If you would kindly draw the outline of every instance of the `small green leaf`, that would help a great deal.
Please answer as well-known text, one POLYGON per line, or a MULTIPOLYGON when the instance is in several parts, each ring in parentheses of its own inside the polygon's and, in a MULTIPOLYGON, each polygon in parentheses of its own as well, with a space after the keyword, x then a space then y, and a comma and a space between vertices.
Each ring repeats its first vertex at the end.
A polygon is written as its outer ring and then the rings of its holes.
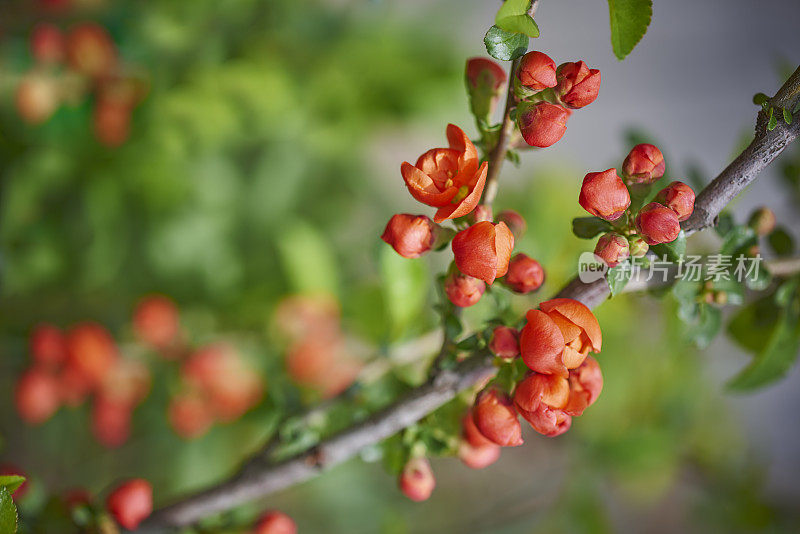
POLYGON ((757 243, 757 237, 753 229, 747 226, 739 225, 731 229, 726 235, 721 246, 720 253, 722 255, 735 257, 739 254, 744 253, 749 248, 757 243))
POLYGON ((0 487, 0 532, 4 534, 13 534, 17 532, 18 521, 17 510, 10 493, 6 487, 0 487))
POLYGON ((745 369, 728 383, 730 390, 743 391, 753 390, 780 379, 787 373, 796 359, 800 345, 800 315, 797 311, 797 306, 792 307, 790 302, 790 306, 783 310, 776 326, 766 346, 745 369))
POLYGON ((524 55, 527 49, 529 42, 529 38, 525 35, 521 33, 511 32, 506 31, 496 26, 492 26, 485 35, 484 42, 487 52, 496 59, 503 61, 510 61, 524 55))
POLYGON ((783 119, 786 124, 789 125, 792 123, 792 118, 793 118, 791 113, 788 109, 784 108, 783 107, 782 113, 783 111, 783 119))
POLYGON ((622 61, 634 48, 645 34, 652 18, 652 0, 608 0, 610 16, 611 38, 612 46, 615 56, 622 61))
POLYGON ((758 265, 758 269, 748 269, 745 273, 745 283, 748 288, 755 291, 762 291, 768 287, 772 281, 772 276, 763 263, 758 265))
POLYGON ((722 314, 720 310, 702 302, 697 308, 697 313, 694 322, 688 324, 685 333, 688 338, 693 341, 698 348, 702 349, 708 346, 720 330, 722 323, 722 314))
POLYGON ((714 228, 717 234, 721 237, 725 237, 733 228, 735 224, 733 217, 730 213, 726 212, 722 212, 719 216, 717 224, 714 228))
POLYGON ((770 246, 777 256, 786 256, 792 254, 795 248, 792 236, 782 227, 778 227, 771 233, 769 235, 767 239, 770 246))
POLYGON ((780 308, 776 305, 773 295, 761 298, 739 309, 728 324, 727 329, 728 336, 746 350, 756 353, 765 348, 778 322, 780 308))
POLYGON ((622 292, 632 276, 633 270, 628 262, 624 262, 608 270, 606 277, 612 297, 622 292))
POLYGON ((768 129, 770 131, 774 130, 777 125, 777 120, 774 113, 774 108, 770 108, 769 112, 768 129))
POLYGON ((0 478, 0 486, 8 488, 9 493, 13 494, 25 481, 25 477, 18 475, 2 475, 0 478))
POLYGON ((528 14, 532 1, 530 0, 506 0, 499 9, 495 19, 495 25, 504 31, 521 33, 533 38, 539 37, 539 30, 538 26, 532 17, 528 14))
POLYGON ((768 102, 769 98, 766 94, 762 93, 758 92, 760 93, 756 93, 753 97, 753 103, 757 105, 762 106, 768 102))
POLYGON ((590 239, 603 232, 614 230, 613 227, 609 222, 597 217, 579 217, 572 220, 572 230, 574 235, 583 239, 590 239))
POLYGON ((669 261, 676 262, 685 254, 686 248, 686 236, 683 230, 681 230, 677 238, 669 243, 664 243, 651 247, 651 249, 656 256, 660 258, 665 258, 669 261))

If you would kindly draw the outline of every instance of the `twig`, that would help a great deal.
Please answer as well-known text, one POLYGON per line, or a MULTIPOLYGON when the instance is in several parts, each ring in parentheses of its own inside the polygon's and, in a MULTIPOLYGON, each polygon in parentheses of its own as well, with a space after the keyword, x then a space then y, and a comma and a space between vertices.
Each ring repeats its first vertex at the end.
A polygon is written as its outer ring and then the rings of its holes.
MULTIPOLYGON (((419 420, 450 400, 461 391, 491 376, 495 369, 488 354, 477 352, 451 369, 441 371, 422 386, 411 391, 388 407, 365 420, 326 439, 313 448, 274 465, 253 464, 228 480, 185 498, 156 512, 144 522, 138 532, 154 533, 192 524, 205 517, 229 509, 311 478, 321 471, 353 457, 364 447, 377 443, 419 420)), ((755 139, 741 155, 698 195, 695 206, 695 215, 684 223, 684 230, 691 233, 711 225, 726 203, 743 190, 800 132, 797 116, 791 125, 780 124, 771 132, 767 129, 763 112, 759 116, 755 139), (715 195, 728 199, 722 204, 715 195)), ((586 285, 575 277, 556 296, 576 299, 593 308, 605 300, 609 293, 606 281, 602 279, 586 285)), ((800 95, 800 67, 771 100, 774 105, 793 109, 800 95)))

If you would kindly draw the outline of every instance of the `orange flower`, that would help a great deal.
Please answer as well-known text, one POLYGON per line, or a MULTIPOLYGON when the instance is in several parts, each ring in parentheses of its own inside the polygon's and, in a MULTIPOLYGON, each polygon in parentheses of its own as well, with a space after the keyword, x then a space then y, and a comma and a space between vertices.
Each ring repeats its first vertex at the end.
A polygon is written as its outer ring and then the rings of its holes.
POLYGON ((654 199, 654 201, 664 205, 675 212, 680 222, 687 220, 693 212, 695 199, 695 194, 691 187, 684 183, 678 181, 674 181, 659 192, 654 199))
POLYGON ((571 425, 571 415, 564 410, 570 399, 570 384, 567 379, 557 375, 533 373, 517 385, 514 397, 514 402, 517 410, 524 419, 529 422, 536 431, 546 436, 552 437, 562 434, 568 430, 571 425))
POLYGON ((539 310, 529 310, 526 316, 528 322, 522 330, 520 337, 520 348, 522 357, 527 366, 537 373, 552 374, 565 378, 569 377, 569 370, 581 366, 589 351, 600 352, 602 340, 601 330, 596 318, 588 308, 578 301, 566 298, 557 298, 541 303, 539 310))
POLYGON ((394 214, 387 224, 381 238, 385 242, 394 248, 397 253, 406 258, 417 258, 428 252, 434 244, 438 228, 426 215, 394 214))
POLYGON ((493 389, 483 391, 477 398, 473 410, 473 421, 481 434, 495 444, 503 446, 517 446, 522 444, 521 429, 512 401, 507 395, 493 389))
POLYGON ((433 148, 419 157, 415 166, 405 162, 401 165, 401 173, 409 191, 414 198, 424 204, 438 208, 434 218, 437 223, 469 214, 477 206, 484 188, 488 167, 486 162, 480 165, 476 148, 463 131, 457 126, 448 124, 446 132, 450 148, 433 148))
POLYGON ((409 460, 404 467, 400 475, 398 482, 401 491, 411 500, 417 502, 427 500, 435 487, 435 478, 429 462, 425 457, 417 457, 409 460))
POLYGON ((570 371, 569 382, 569 400, 564 407, 564 411, 570 415, 575 416, 580 416, 587 407, 594 403, 602 391, 603 383, 603 379, 599 364, 594 358, 588 356, 582 365, 575 369, 570 371))
POLYGON ((622 173, 628 183, 652 184, 664 175, 665 169, 665 164, 663 155, 659 149, 655 146, 650 144, 639 144, 633 147, 623 163, 622 169, 622 173))
POLYGON ((451 244, 456 265, 462 273, 482 280, 491 285, 496 278, 504 276, 507 271, 511 253, 514 245, 514 237, 508 227, 502 222, 496 224, 486 221, 475 224, 457 234, 453 239, 451 244))
POLYGON ((579 204, 591 214, 608 221, 613 221, 620 218, 630 205, 631 201, 629 192, 623 181, 617 174, 616 169, 612 168, 602 172, 590 172, 584 177, 579 197, 579 204))
POLYGON ((519 354, 519 333, 516 329, 505 326, 498 326, 494 328, 489 345, 490 350, 496 355, 502 358, 509 359, 516 358, 519 354))

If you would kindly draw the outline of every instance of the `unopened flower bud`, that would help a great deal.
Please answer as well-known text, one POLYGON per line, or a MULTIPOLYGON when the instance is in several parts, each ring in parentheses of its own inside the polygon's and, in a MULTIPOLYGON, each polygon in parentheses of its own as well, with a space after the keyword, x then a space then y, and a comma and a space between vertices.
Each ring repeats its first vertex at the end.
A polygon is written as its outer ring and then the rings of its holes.
POLYGON ((563 411, 572 416, 581 416, 584 410, 595 402, 601 393, 603 386, 603 378, 599 364, 594 358, 589 355, 580 367, 570 371, 569 379, 569 399, 563 411))
POLYGON ((695 194, 693 190, 686 184, 678 181, 674 181, 659 192, 654 199, 654 201, 667 206, 675 212, 681 222, 687 220, 694 210, 695 194))
POLYGON ((570 393, 568 379, 556 375, 533 373, 518 384, 515 391, 514 402, 517 409, 524 419, 530 423, 534 430, 548 437, 554 437, 567 431, 571 424, 571 417, 562 410, 568 403, 570 393))
POLYGON ((624 161, 622 168, 623 175, 629 184, 650 184, 656 181, 663 176, 665 169, 665 164, 663 155, 657 147, 651 144, 639 144, 632 149, 624 161))
POLYGON ((579 204, 591 214, 606 220, 611 221, 619 219, 631 203, 630 195, 625 184, 617 174, 616 169, 612 168, 602 172, 591 172, 584 177, 579 196, 579 204))
POLYGON ((453 272, 445 279, 444 286, 445 292, 448 298, 455 306, 462 307, 468 307, 477 303, 483 295, 486 285, 482 280, 457 272, 453 272))
POLYGON ((754 230, 759 236, 765 236, 771 233, 775 229, 776 223, 776 217, 773 211, 766 207, 761 207, 754 211, 751 215, 748 222, 748 226, 754 230))
POLYGON ((150 483, 142 479, 133 479, 121 485, 110 494, 107 500, 107 508, 119 525, 128 530, 135 530, 142 521, 152 513, 153 505, 153 491, 150 483))
POLYGON ((473 407, 473 420, 480 433, 495 444, 503 446, 517 446, 522 444, 521 429, 512 401, 507 395, 494 389, 482 391, 478 396, 473 407))
POLYGON ((411 500, 417 502, 427 500, 435 487, 435 478, 429 462, 426 458, 422 457, 412 458, 407 462, 402 471, 399 478, 399 486, 402 492, 411 500))
POLYGON ((501 451, 501 447, 493 443, 477 447, 472 445, 466 441, 462 441, 459 446, 458 455, 462 462, 469 467, 473 469, 482 469, 494 463, 499 459, 501 451))
POLYGON ((453 239, 451 245, 456 265, 462 273, 478 278, 491 285, 496 278, 504 276, 507 271, 511 253, 514 245, 514 236, 503 222, 495 224, 487 221, 477 223, 458 233, 453 239))
POLYGON ((493 217, 492 208, 483 204, 479 204, 473 211, 469 216, 469 218, 473 224, 484 221, 493 222, 493 217))
POLYGON ((649 246, 646 242, 640 235, 635 235, 628 238, 629 248, 629 253, 631 257, 638 258, 645 256, 649 249, 649 246))
POLYGON ((598 96, 601 80, 601 75, 599 70, 595 69, 589 69, 584 61, 573 62, 565 63, 559 66, 557 73, 558 86, 556 90, 559 95, 562 102, 570 108, 581 108, 593 102, 598 96))
POLYGON ((594 252, 595 256, 600 258, 610 267, 614 267, 627 259, 630 253, 628 240, 623 236, 617 233, 612 232, 602 235, 598 241, 594 252))
POLYGON ((517 241, 521 239, 526 231, 527 225, 525 220, 518 212, 508 209, 502 211, 498 214, 497 221, 505 223, 511 231, 517 241))
POLYGON ((636 217, 635 223, 638 233, 644 238, 648 245, 653 245, 671 242, 677 238, 681 229, 678 217, 674 211, 656 202, 652 202, 642 208, 636 217))
POLYGON ((493 329, 492 337, 489 343, 489 349, 496 355, 502 358, 509 359, 513 359, 519 355, 519 333, 516 329, 505 326, 498 326, 493 329))
POLYGON ((551 146, 563 137, 567 127, 567 122, 570 112, 561 106, 542 101, 537 103, 529 102, 521 102, 517 108, 517 123, 525 142, 529 145, 542 148, 551 146))
POLYGON ((504 283, 515 292, 523 294, 529 293, 535 291, 542 285, 545 275, 544 270, 539 262, 523 253, 518 253, 510 261, 507 275, 505 276, 504 283))
POLYGON ((49 373, 37 368, 32 368, 22 374, 17 381, 14 393, 15 406, 20 417, 26 422, 33 425, 40 424, 47 420, 58 410, 60 403, 59 385, 55 377, 49 373))
POLYGON ((406 258, 416 258, 428 252, 434 244, 438 226, 428 217, 423 215, 395 214, 387 224, 381 239, 393 247, 396 252, 406 258))
POLYGON ((63 35, 58 27, 49 23, 39 23, 34 28, 30 38, 30 46, 33 57, 40 63, 49 64, 54 64, 59 63, 63 60, 65 52, 65 43, 63 35))
POLYGON ((516 75, 523 86, 533 91, 540 91, 544 89, 556 86, 556 66, 553 60, 544 53, 536 51, 532 51, 527 53, 521 58, 516 75))
POLYGON ((465 79, 470 101, 472 113, 479 118, 484 118, 491 114, 494 109, 507 78, 505 71, 499 64, 487 58, 475 57, 467 60, 466 66, 465 79))
POLYGON ((270 511, 262 516, 256 524, 254 534, 297 534, 297 526, 293 519, 288 515, 278 511, 270 511))

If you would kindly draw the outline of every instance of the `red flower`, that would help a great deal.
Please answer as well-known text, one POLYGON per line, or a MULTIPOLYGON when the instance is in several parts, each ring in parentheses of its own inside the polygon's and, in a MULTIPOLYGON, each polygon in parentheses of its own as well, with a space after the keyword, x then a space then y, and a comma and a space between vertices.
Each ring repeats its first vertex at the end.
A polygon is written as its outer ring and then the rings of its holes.
POLYGON ((147 344, 158 349, 168 348, 178 337, 180 329, 178 311, 174 302, 166 296, 158 295, 149 295, 139 301, 133 314, 133 323, 135 332, 140 339, 147 344))
POLYGON ((598 96, 601 80, 601 75, 599 70, 595 69, 589 69, 584 61, 565 63, 559 66, 557 72, 558 84, 557 91, 562 102, 570 108, 581 108, 593 102, 598 96))
POLYGON ((501 447, 493 443, 484 446, 476 447, 463 440, 459 445, 458 456, 464 464, 473 469, 482 469, 494 463, 499 459, 501 451, 501 447))
POLYGON ((402 471, 399 478, 399 486, 402 492, 410 499, 416 502, 427 500, 435 487, 435 478, 429 462, 426 458, 412 458, 407 462, 402 471))
POLYGON ((58 409, 60 405, 60 394, 58 382, 51 374, 36 368, 32 368, 22 374, 17 382, 14 394, 15 406, 20 417, 26 422, 34 425, 42 423, 49 419, 58 409))
POLYGON ((491 285, 495 279, 506 274, 514 241, 513 235, 506 225, 501 222, 496 224, 486 221, 475 224, 457 234, 453 239, 451 244, 456 265, 462 273, 482 280, 491 285))
POLYGON ((628 258, 630 252, 628 240, 623 236, 617 233, 610 232, 605 234, 599 239, 595 249, 594 254, 600 258, 610 267, 614 267, 628 258))
POLYGON ((570 371, 569 380, 569 398, 563 410, 570 415, 575 416, 580 416, 587 407, 594 403, 602 391, 603 383, 603 379, 599 364, 594 358, 588 356, 582 365, 577 368, 570 371))
POLYGON ((523 294, 529 293, 537 290, 543 284, 545 273, 539 262, 523 253, 518 253, 513 257, 509 263, 507 276, 505 276, 504 283, 514 291, 523 294))
POLYGON ((567 122, 570 112, 563 107, 546 102, 521 102, 517 108, 517 123, 525 142, 529 145, 542 148, 551 146, 563 137, 567 127, 567 122))
POLYGON ((473 421, 482 435, 494 443, 501 446, 517 446, 522 444, 521 429, 513 404, 507 395, 494 389, 482 391, 478 396, 473 407, 473 421))
POLYGON ((396 214, 389 220, 381 237, 383 241, 392 246, 397 253, 406 258, 417 258, 430 250, 435 242, 437 225, 433 223, 429 217, 422 215, 396 214))
POLYGON ((489 343, 490 350, 496 355, 502 358, 511 359, 519 356, 519 333, 516 329, 505 326, 496 326, 493 331, 492 337, 489 343))
POLYGON ((177 435, 185 439, 195 439, 205 434, 210 428, 214 421, 213 409, 208 400, 200 391, 190 388, 187 392, 181 393, 171 399, 168 408, 168 419, 171 426, 177 435))
POLYGON ((132 412, 133 408, 130 404, 113 399, 109 399, 102 396, 96 396, 92 405, 91 425, 92 432, 97 441, 106 448, 116 448, 124 444, 130 438, 132 412))
POLYGON ((591 172, 584 177, 579 197, 579 202, 581 206, 593 215, 609 221, 618 220, 629 206, 631 201, 629 192, 623 181, 617 174, 616 169, 612 168, 602 172, 591 172))
POLYGON ((499 64, 487 58, 475 57, 467 60, 465 76, 467 88, 470 99, 470 104, 473 114, 478 117, 488 117, 496 106, 501 90, 507 79, 505 71, 499 64))
POLYGON ((520 348, 522 357, 528 367, 537 373, 552 374, 567 378, 568 370, 578 367, 584 360, 589 351, 601 352, 602 336, 599 324, 589 308, 578 301, 566 298, 557 298, 541 303, 539 310, 529 310, 526 315, 527 323, 522 330, 520 337, 520 348))
POLYGON ((514 398, 515 406, 524 419, 529 422, 536 431, 546 436, 553 437, 561 434, 567 431, 571 424, 571 417, 563 410, 567 405, 570 393, 568 379, 550 374, 532 373, 517 385, 514 398))
POLYGON ((296 534, 297 527, 294 521, 290 516, 278 511, 271 511, 261 517, 256 525, 254 534, 296 534))
POLYGON ((649 144, 639 144, 632 149, 624 161, 622 168, 623 175, 628 183, 633 183, 650 184, 658 180, 665 173, 665 164, 662 152, 656 146, 649 144))
POLYGON ((35 27, 30 38, 30 45, 32 54, 37 61, 42 63, 53 64, 59 63, 63 60, 65 49, 64 37, 59 28, 52 24, 48 23, 38 23, 35 27))
POLYGON ((659 192, 654 199, 654 201, 664 205, 675 212, 681 222, 687 220, 693 212, 695 199, 695 193, 689 186, 684 183, 678 181, 674 181, 659 192))
POLYGON ((680 225, 677 214, 673 210, 662 205, 656 202, 652 202, 641 209, 635 220, 635 224, 638 232, 645 240, 648 245, 653 245, 664 243, 671 242, 677 238, 680 232, 680 225))
POLYGON ((55 368, 61 365, 65 360, 67 355, 64 337, 60 329, 50 324, 43 323, 36 326, 30 336, 30 348, 31 354, 36 363, 48 368, 55 368))
POLYGON ((504 222, 510 229, 516 240, 518 240, 522 238, 526 230, 527 226, 525 219, 517 212, 513 210, 508 209, 502 211, 498 214, 497 221, 500 222, 504 222))
POLYGON ((517 76, 522 84, 526 87, 534 91, 540 91, 544 89, 556 86, 556 66, 553 60, 544 53, 536 51, 532 51, 525 54, 521 59, 517 72, 517 76))
POLYGON ((88 76, 97 77, 107 74, 115 67, 117 61, 116 48, 107 31, 101 26, 91 23, 85 23, 72 28, 67 37, 66 50, 68 62, 73 69, 88 76))
POLYGON ((101 325, 91 322, 85 322, 74 327, 68 332, 66 340, 68 355, 67 365, 86 380, 90 387, 98 386, 120 358, 116 344, 110 333, 101 325))
POLYGON ((446 132, 450 148, 434 148, 421 155, 414 166, 406 162, 401 165, 401 173, 409 191, 415 199, 427 205, 438 208, 434 218, 436 223, 466 215, 477 206, 484 188, 488 167, 486 162, 480 165, 476 148, 463 131, 455 125, 449 124, 446 132))
POLYGON ((143 479, 133 479, 121 485, 110 494, 107 500, 107 508, 116 521, 124 528, 130 530, 135 530, 143 520, 152 513, 153 505, 153 492, 151 484, 143 479))

